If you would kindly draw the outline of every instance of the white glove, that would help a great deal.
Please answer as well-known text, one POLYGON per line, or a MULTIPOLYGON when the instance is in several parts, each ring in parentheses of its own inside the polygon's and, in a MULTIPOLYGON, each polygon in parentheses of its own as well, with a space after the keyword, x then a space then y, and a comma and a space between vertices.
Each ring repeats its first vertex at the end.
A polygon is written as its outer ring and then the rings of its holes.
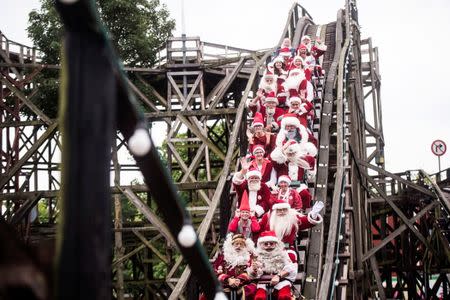
POLYGON ((321 201, 317 201, 312 208, 310 213, 312 218, 315 219, 317 218, 317 216, 322 209, 323 209, 324 205, 325 204, 321 201))

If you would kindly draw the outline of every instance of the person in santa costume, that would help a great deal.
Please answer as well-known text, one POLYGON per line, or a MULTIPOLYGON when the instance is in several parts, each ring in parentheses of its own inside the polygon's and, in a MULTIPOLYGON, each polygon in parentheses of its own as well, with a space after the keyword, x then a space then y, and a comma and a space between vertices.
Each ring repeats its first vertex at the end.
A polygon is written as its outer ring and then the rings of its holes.
POLYGON ((278 184, 276 192, 272 194, 272 204, 278 201, 282 201, 288 203, 289 203, 292 208, 298 211, 302 210, 303 203, 300 194, 294 189, 289 187, 291 180, 289 176, 285 175, 281 175, 278 179, 278 184))
POLYGON ((267 285, 272 286, 274 291, 273 294, 278 300, 292 300, 292 294, 291 287, 296 278, 298 270, 298 265, 292 262, 287 253, 283 248, 283 245, 273 231, 266 231, 261 233, 261 234, 257 241, 256 256, 248 270, 249 277, 256 279, 260 279, 264 276, 268 277, 269 284, 262 283, 258 283, 255 297, 254 300, 265 300, 267 296, 267 285))
POLYGON ((321 42, 320 38, 317 38, 314 45, 311 49, 311 54, 314 58, 316 60, 315 63, 314 75, 317 77, 325 75, 324 74, 320 62, 320 57, 326 52, 327 48, 325 44, 321 42))
POLYGON ((280 51, 283 47, 284 49, 288 48, 291 53, 291 56, 294 56, 295 54, 296 49, 292 47, 292 44, 290 39, 288 38, 284 38, 280 47, 278 47, 274 55, 275 57, 279 56, 280 51))
POLYGON ((282 118, 280 125, 280 129, 276 137, 275 144, 276 147, 281 147, 288 140, 294 140, 298 142, 301 146, 308 142, 309 136, 307 130, 305 126, 301 125, 300 121, 297 115, 292 113, 285 113, 282 118))
POLYGON ((285 69, 286 70, 288 70, 290 67, 292 62, 292 58, 293 56, 289 48, 285 47, 283 48, 281 48, 279 52, 279 56, 283 58, 284 59, 285 69))
POLYGON ((304 45, 307 49, 308 53, 311 51, 312 45, 312 40, 310 36, 309 35, 305 35, 301 38, 301 42, 300 43, 304 45))
POLYGON ((278 131, 279 127, 279 121, 284 113, 284 110, 278 107, 277 108, 278 102, 278 98, 272 90, 266 96, 262 106, 259 105, 259 102, 252 100, 247 103, 249 109, 253 116, 256 116, 256 112, 260 112, 263 118, 263 125, 267 132, 274 132, 278 131))
MULTIPOLYGON (((305 75, 306 73, 300 69, 291 69, 289 73, 287 78, 283 84, 285 89, 290 92, 294 90, 297 90, 296 96, 299 96, 303 101, 307 100, 310 103, 314 98, 314 88, 311 82, 307 79, 305 75)), ((291 96, 291 94, 288 95, 291 96)))
POLYGON ((306 129, 308 126, 308 119, 309 113, 312 109, 314 105, 310 102, 306 100, 302 101, 302 100, 299 96, 297 90, 294 89, 289 91, 289 98, 287 102, 286 101, 288 108, 287 113, 295 114, 298 118, 300 122, 301 125, 305 126, 306 129))
MULTIPOLYGON (((261 181, 266 183, 270 187, 276 184, 277 180, 275 171, 273 170, 272 161, 265 157, 265 150, 263 146, 258 145, 253 148, 253 159, 251 160, 248 169, 255 169, 260 171, 262 175, 261 181)), ((241 160, 241 165, 246 164, 245 159, 241 160)))
POLYGON ((250 210, 249 200, 248 198, 247 191, 244 191, 241 201, 239 209, 236 210, 234 218, 230 222, 228 226, 228 232, 235 234, 242 234, 246 238, 255 239, 260 230, 260 227, 255 215, 254 211, 250 210))
POLYGON ((253 120, 252 125, 247 131, 247 135, 249 144, 249 150, 251 154, 255 147, 259 145, 263 146, 266 154, 270 153, 274 149, 275 143, 276 135, 264 130, 264 120, 262 114, 258 112, 256 112, 253 120))
POLYGON ((314 69, 315 63, 315 58, 311 55, 308 54, 308 50, 306 46, 304 44, 300 44, 298 48, 297 49, 297 56, 301 57, 302 62, 305 72, 306 79, 309 81, 311 80, 311 75, 314 69), (306 69, 310 71, 307 73, 306 69))
MULTIPOLYGON (((271 201, 270 197, 271 193, 269 188, 265 183, 261 181, 262 176, 260 171, 255 169, 250 169, 249 163, 243 163, 240 171, 235 173, 232 178, 232 182, 235 189, 238 197, 238 201, 237 205, 240 206, 245 190, 248 196, 250 209, 255 212, 257 217, 261 217, 264 213, 270 209, 271 205, 271 201)), ((242 163, 246 160, 241 160, 242 163)))
POLYGON ((247 270, 251 263, 254 251, 255 253, 254 245, 251 239, 247 239, 241 234, 229 234, 223 245, 222 251, 216 258, 213 264, 213 267, 224 289, 224 293, 230 293, 233 291, 243 299, 253 299, 256 292, 256 285, 252 283, 248 274, 247 270))
POLYGON ((277 81, 279 85, 280 84, 286 79, 288 74, 287 69, 284 58, 280 56, 279 56, 274 59, 274 73, 277 77, 277 81))
POLYGON ((289 203, 279 200, 273 204, 271 211, 265 214, 260 221, 260 225, 261 231, 265 231, 270 230, 275 232, 277 237, 283 242, 286 249, 290 249, 293 247, 299 231, 308 229, 322 222, 323 218, 319 213, 322 209, 324 205, 322 201, 316 202, 310 212, 306 215, 300 213, 291 207, 289 203))

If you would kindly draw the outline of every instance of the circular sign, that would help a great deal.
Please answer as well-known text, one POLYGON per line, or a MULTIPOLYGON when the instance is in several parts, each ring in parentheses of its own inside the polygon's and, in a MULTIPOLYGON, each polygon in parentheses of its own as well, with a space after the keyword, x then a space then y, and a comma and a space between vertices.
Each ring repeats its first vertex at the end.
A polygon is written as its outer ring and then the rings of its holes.
POLYGON ((435 140, 434 142, 433 140, 431 147, 431 151, 437 156, 441 156, 445 154, 447 149, 446 143, 441 140, 435 140))

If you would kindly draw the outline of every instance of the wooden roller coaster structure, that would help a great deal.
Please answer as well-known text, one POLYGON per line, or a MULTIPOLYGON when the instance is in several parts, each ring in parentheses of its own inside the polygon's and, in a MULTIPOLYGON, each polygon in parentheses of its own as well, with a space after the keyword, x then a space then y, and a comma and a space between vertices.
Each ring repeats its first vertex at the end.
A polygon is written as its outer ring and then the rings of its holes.
MULTIPOLYGON (((322 61, 326 76, 314 104, 318 115, 313 130, 319 141, 316 180, 313 187, 314 199, 325 201, 324 222, 309 231, 305 251, 305 265, 301 282, 302 294, 308 299, 362 299, 375 298, 434 299, 450 294, 450 249, 449 245, 450 213, 450 174, 448 170, 431 176, 420 170, 393 174, 385 170, 378 50, 369 39, 361 39, 355 0, 346 0, 344 9, 338 11, 336 21, 318 26, 302 6, 293 4, 279 40, 289 36, 295 48, 304 34, 320 37, 329 48, 322 61)), ((198 37, 181 36, 168 39, 154 68, 124 68, 145 87, 146 94, 129 80, 129 86, 144 109, 147 123, 165 127, 166 135, 163 150, 168 169, 180 194, 184 198, 201 242, 211 258, 217 251, 230 215, 230 199, 231 174, 236 170, 239 156, 246 155, 246 100, 254 96, 264 64, 275 48, 257 51, 205 42, 198 37)), ((14 227, 21 239, 30 244, 54 243, 61 174, 59 121, 48 117, 32 102, 38 88, 33 79, 44 69, 60 69, 58 65, 41 65, 39 50, 13 42, 1 34, 0 39, 0 145, 1 149, 0 216, 14 227), (45 203, 46 212, 40 211, 41 220, 35 218, 39 203, 45 203)), ((191 299, 198 293, 196 280, 174 247, 176 243, 155 209, 147 187, 141 183, 126 184, 126 180, 137 177, 138 168, 124 154, 126 142, 120 133, 113 144, 111 170, 114 180, 111 190, 114 209, 114 229, 113 289, 117 299, 124 299, 134 291, 145 299, 191 299), (123 222, 123 201, 130 201, 142 216, 142 220, 123 222), (162 276, 154 271, 157 265, 166 271, 162 276), (131 274, 124 273, 124 265, 132 268, 131 274)))

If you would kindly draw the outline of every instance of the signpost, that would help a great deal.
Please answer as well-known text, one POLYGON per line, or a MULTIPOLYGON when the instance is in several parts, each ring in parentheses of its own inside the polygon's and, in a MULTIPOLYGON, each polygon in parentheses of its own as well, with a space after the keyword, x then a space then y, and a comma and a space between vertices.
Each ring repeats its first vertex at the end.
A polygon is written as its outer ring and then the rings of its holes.
POLYGON ((431 146, 431 150, 434 155, 438 156, 439 173, 441 172, 441 168, 440 157, 446 153, 447 147, 445 143, 441 140, 436 140, 432 142, 431 146))

